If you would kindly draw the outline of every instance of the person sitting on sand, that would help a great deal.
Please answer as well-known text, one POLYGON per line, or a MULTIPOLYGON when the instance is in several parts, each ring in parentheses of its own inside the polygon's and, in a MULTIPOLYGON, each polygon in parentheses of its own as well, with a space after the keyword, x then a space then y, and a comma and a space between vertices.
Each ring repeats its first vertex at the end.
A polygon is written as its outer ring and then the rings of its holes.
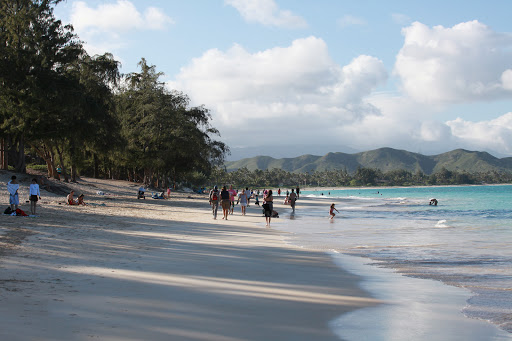
POLYGON ((76 204, 79 205, 85 205, 83 206, 87 205, 84 201, 84 194, 80 194, 77 199, 76 204))
POLYGON ((145 190, 143 186, 141 186, 138 191, 138 194, 137 199, 143 198, 144 200, 145 198, 145 190))
POLYGON ((339 211, 335 208, 335 204, 333 203, 330 207, 330 213, 329 211, 330 217, 330 219, 333 219, 335 216, 334 210, 335 211, 339 213, 339 211))
POLYGON ((74 192, 73 189, 70 193, 69 195, 68 193, 67 200, 67 204, 70 205, 75 205, 77 204, 74 199, 74 192))

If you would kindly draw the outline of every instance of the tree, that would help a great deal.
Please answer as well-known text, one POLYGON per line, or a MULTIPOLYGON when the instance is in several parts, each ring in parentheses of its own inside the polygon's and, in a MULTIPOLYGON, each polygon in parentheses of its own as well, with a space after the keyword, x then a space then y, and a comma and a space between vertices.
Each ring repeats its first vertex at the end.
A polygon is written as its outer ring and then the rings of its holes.
POLYGON ((127 142, 124 152, 126 166, 133 170, 134 176, 142 171, 142 177, 145 184, 150 184, 154 179, 166 186, 170 178, 175 182, 176 178, 193 171, 201 172, 208 175, 215 164, 222 164, 224 156, 228 149, 222 142, 214 140, 211 136, 218 135, 218 131, 209 125, 211 117, 208 110, 202 106, 189 108, 189 98, 180 92, 167 90, 159 78, 162 74, 156 71, 156 67, 148 65, 144 57, 139 63, 141 73, 131 73, 126 78, 126 84, 117 97, 117 111, 122 127, 122 134, 127 142))
POLYGON ((373 169, 361 167, 358 167, 354 176, 354 179, 357 180, 359 184, 364 185, 375 185, 375 181, 377 177, 377 171, 373 169))
POLYGON ((60 0, 18 0, 14 1, 0 0, 0 70, 0 115, 2 122, 0 129, 0 136, 7 141, 10 161, 18 172, 25 172, 25 144, 39 135, 49 127, 48 136, 58 133, 53 129, 57 126, 52 119, 64 113, 57 98, 68 83, 63 75, 69 64, 75 62, 82 50, 81 45, 74 34, 71 26, 63 26, 60 21, 54 18, 52 6, 60 2, 60 0))

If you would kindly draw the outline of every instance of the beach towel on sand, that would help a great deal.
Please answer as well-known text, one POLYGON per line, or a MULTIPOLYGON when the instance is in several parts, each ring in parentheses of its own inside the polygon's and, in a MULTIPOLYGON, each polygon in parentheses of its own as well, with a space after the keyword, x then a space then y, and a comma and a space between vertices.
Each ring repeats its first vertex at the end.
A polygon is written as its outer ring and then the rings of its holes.
POLYGON ((18 208, 19 209, 17 209, 11 213, 11 215, 20 216, 28 216, 24 211, 18 208))

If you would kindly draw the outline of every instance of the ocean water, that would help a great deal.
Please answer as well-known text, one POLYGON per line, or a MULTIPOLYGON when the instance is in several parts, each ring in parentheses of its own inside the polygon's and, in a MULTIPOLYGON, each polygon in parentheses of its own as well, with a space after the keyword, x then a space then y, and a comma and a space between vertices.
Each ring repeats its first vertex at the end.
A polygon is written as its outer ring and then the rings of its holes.
MULTIPOLYGON (((454 288, 464 288, 462 301, 458 301, 459 310, 466 319, 475 319, 491 323, 506 331, 498 337, 488 338, 493 340, 512 339, 512 254, 512 186, 507 185, 471 186, 359 189, 310 191, 303 191, 300 196, 320 197, 326 204, 303 206, 298 200, 296 213, 280 212, 282 222, 276 227, 287 232, 287 242, 304 247, 363 258, 369 263, 388 269, 390 273, 381 276, 396 276, 408 278, 433 280, 454 288), (329 204, 334 202, 339 212, 333 220, 328 219, 329 204), (438 206, 428 205, 431 198, 438 199, 438 206)), ((417 283, 403 286, 422 287, 417 283)), ((359 336, 352 339, 364 339, 359 336)), ((486 339, 479 336, 475 339, 486 339)))

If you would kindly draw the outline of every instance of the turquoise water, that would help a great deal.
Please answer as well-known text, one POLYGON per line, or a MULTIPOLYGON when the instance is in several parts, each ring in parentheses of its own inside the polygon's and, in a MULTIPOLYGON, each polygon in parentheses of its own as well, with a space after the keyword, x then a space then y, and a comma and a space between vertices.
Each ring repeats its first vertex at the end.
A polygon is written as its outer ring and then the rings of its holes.
POLYGON ((452 286, 467 288, 471 293, 466 306, 461 308, 467 317, 488 321, 507 331, 512 330, 512 186, 501 185, 497 186, 469 186, 361 189, 305 191, 300 195, 321 198, 326 204, 301 207, 301 201, 297 201, 297 211, 295 215, 283 212, 281 218, 290 219, 290 223, 282 224, 278 227, 288 232, 290 243, 319 250, 333 250, 344 254, 369 258, 382 267, 387 267, 406 276, 437 280, 452 286), (332 220, 328 219, 329 204, 334 202, 340 213, 332 220), (438 206, 429 206, 430 198, 438 199, 438 206))

